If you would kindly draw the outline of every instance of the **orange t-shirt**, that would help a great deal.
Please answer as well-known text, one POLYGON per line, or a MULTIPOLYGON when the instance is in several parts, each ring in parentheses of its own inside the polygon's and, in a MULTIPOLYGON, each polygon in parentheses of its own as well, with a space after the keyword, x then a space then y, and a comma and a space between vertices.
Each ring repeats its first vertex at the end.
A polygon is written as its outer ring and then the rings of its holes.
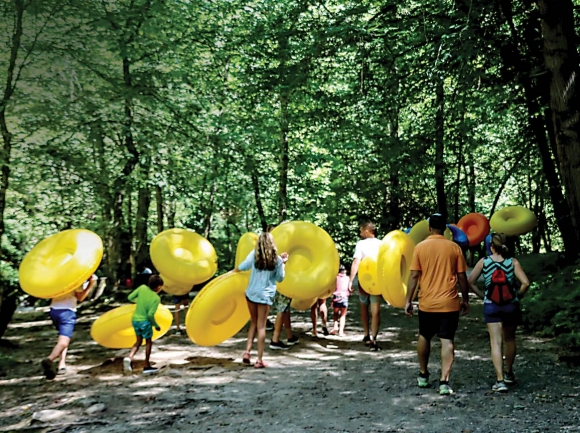
POLYGON ((419 310, 426 312, 452 312, 460 310, 460 302, 457 287, 457 273, 466 272, 467 268, 463 253, 458 245, 441 235, 431 235, 415 247, 412 263, 410 270, 421 271, 419 297, 419 310))

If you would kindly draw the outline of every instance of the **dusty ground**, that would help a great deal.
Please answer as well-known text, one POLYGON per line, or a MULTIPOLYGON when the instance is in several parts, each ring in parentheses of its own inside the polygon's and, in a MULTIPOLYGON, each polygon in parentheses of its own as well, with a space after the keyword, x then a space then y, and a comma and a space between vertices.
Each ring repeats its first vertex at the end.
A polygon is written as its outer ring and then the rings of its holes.
POLYGON ((17 348, 2 348, 0 354, 14 359, 4 366, 4 376, 0 378, 0 431, 85 432, 157 432, 161 431, 266 432, 559 432, 580 431, 579 397, 580 383, 578 371, 558 362, 557 349, 551 342, 520 333, 516 373, 520 382, 503 396, 490 392, 494 380, 481 304, 474 300, 470 314, 461 320, 456 342, 457 353, 451 381, 455 394, 445 397, 438 395, 436 379, 439 373, 439 343, 435 344, 431 359, 432 387, 419 390, 415 379, 418 369, 415 350, 417 318, 407 319, 402 312, 383 305, 380 340, 382 352, 370 352, 361 342, 362 334, 358 316, 358 302, 354 302, 348 317, 346 337, 312 337, 309 314, 293 312, 293 324, 301 342, 287 352, 267 350, 268 368, 261 371, 240 363, 245 341, 244 331, 217 347, 200 347, 172 331, 154 344, 152 359, 161 370, 156 376, 139 375, 139 362, 134 375, 122 376, 121 358, 124 352, 106 349, 91 341, 89 334, 90 325, 100 313, 88 308, 82 309, 71 349, 68 374, 47 382, 42 375, 39 360, 48 353, 56 337, 44 310, 17 314, 5 337, 17 348), (44 410, 61 410, 57 419, 47 422, 33 421, 33 414, 44 410), (87 409, 99 403, 104 404, 105 411, 87 415, 87 409))

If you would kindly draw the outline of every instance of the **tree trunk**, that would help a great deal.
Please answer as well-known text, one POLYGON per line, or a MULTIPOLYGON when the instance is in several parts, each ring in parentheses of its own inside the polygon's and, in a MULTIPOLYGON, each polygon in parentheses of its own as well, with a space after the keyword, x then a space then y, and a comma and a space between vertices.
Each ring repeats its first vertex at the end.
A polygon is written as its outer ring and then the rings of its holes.
POLYGON ((444 146, 444 88, 443 79, 437 77, 435 92, 436 96, 435 105, 436 112, 435 119, 435 177, 437 204, 437 209, 444 217, 447 221, 447 201, 445 191, 445 175, 444 146))
POLYGON ((160 185, 156 185, 155 188, 156 207, 157 213, 157 233, 161 233, 164 229, 164 202, 163 193, 162 189, 160 185))
POLYGON ((550 105, 560 173, 570 214, 571 231, 567 234, 573 237, 574 244, 570 250, 566 244, 566 254, 569 260, 575 260, 580 252, 580 96, 577 84, 577 80, 580 74, 580 58, 576 46, 577 37, 574 25, 574 6, 571 0, 565 0, 558 2, 551 2, 544 0, 540 0, 536 3, 540 12, 542 34, 544 45, 543 53, 546 66, 551 73, 550 92, 550 105))
POLYGON ((0 151, 1 174, 0 189, 0 260, 3 257, 1 241, 5 231, 4 215, 6 204, 6 196, 9 184, 11 154, 12 146, 12 135, 8 128, 6 120, 6 112, 7 106, 15 90, 16 84, 14 76, 16 69, 16 65, 23 29, 22 25, 24 10, 24 5, 22 0, 14 0, 15 9, 14 28, 12 39, 12 43, 7 71, 5 87, 0 104, 0 131, 2 135, 2 147, 0 151))
MULTIPOLYGON (((5 231, 4 215, 6 206, 6 197, 9 185, 10 168, 12 144, 12 135, 8 128, 6 120, 6 112, 7 106, 14 92, 17 82, 14 76, 16 69, 16 63, 20 46, 23 30, 22 21, 23 23, 24 5, 22 0, 14 0, 15 7, 14 28, 11 40, 12 43, 6 76, 6 80, 4 92, 0 105, 0 132, 2 135, 2 147, 0 151, 1 176, 0 185, 0 260, 4 259, 1 241, 5 231)), ((17 297, 18 291, 7 285, 2 284, 0 287, 0 337, 2 337, 13 316, 17 303, 17 297)))
POLYGON ((543 86, 535 86, 530 77, 532 69, 537 65, 532 65, 530 60, 522 55, 518 49, 519 45, 525 45, 530 51, 529 57, 533 60, 543 56, 534 40, 536 33, 536 21, 531 17, 527 20, 525 32, 526 38, 523 43, 516 32, 512 17, 511 2, 500 0, 499 4, 507 24, 510 29, 512 38, 506 42, 512 46, 508 51, 511 58, 515 55, 516 59, 502 59, 507 63, 518 65, 519 76, 524 92, 529 121, 529 126, 541 156, 543 171, 548 183, 549 192, 557 222, 567 254, 573 257, 577 256, 580 243, 576 239, 571 220, 571 212, 562 192, 562 188, 554 162, 550 146, 546 137, 546 132, 551 133, 541 116, 542 111, 539 99, 547 97, 548 89, 543 86))
POLYGON ((278 208, 278 223, 281 223, 287 219, 288 213, 288 199, 287 195, 288 181, 289 155, 289 151, 288 134, 289 130, 288 113, 288 105, 289 103, 287 93, 286 95, 283 91, 280 96, 280 127, 279 150, 280 154, 279 177, 278 208))
POLYGON ((148 263, 149 249, 147 234, 148 219, 151 194, 148 186, 140 187, 138 194, 138 204, 136 217, 135 234, 136 243, 135 260, 135 268, 139 269, 148 263))

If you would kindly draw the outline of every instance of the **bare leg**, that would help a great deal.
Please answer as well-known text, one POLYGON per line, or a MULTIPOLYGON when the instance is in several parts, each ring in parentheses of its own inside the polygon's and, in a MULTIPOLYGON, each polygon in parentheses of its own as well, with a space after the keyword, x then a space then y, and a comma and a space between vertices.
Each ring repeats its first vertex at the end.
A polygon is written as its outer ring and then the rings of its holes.
POLYGON ((502 325, 500 321, 496 323, 488 323, 487 326, 490 338, 491 357, 496 374, 497 380, 499 381, 503 380, 503 365, 502 348, 503 342, 502 329, 502 325))
POLYGON ((66 369, 66 356, 68 351, 68 347, 67 347, 61 352, 60 357, 60 359, 58 368, 59 370, 64 369, 66 369))
POLYGON ((149 338, 147 339, 146 340, 146 344, 145 363, 145 368, 151 367, 150 361, 150 357, 152 348, 152 340, 153 339, 149 338))
POLYGON ((181 303, 177 303, 179 304, 175 304, 174 311, 174 318, 177 330, 180 331, 180 317, 181 303))
POLYGON ((322 323, 322 327, 327 327, 327 323, 328 311, 326 303, 326 299, 319 299, 317 302, 319 306, 320 316, 322 323))
MULTIPOLYGON (((61 355, 68 347, 70 343, 70 338, 59 334, 58 338, 57 343, 54 347, 51 353, 48 357, 49 361, 53 361, 56 359, 61 356, 61 355)), ((66 353, 65 351, 65 355, 66 357, 66 353)))
POLYGON ((422 374, 426 374, 428 370, 428 363, 430 355, 431 342, 421 335, 419 335, 417 343, 417 350, 419 363, 420 367, 420 371, 422 374))
POLYGON ((291 317, 290 310, 286 312, 282 313, 282 317, 284 328, 286 332, 286 335, 287 339, 292 339, 293 335, 291 328, 291 317))
POLYGON ((440 339, 441 343, 441 381, 447 381, 449 380, 451 368, 454 360, 454 341, 447 339, 440 339))
POLYGON ((143 339, 141 336, 138 336, 136 340, 136 342, 131 349, 131 350, 128 357, 132 360, 139 349, 141 347, 143 339))
POLYGON ((380 326, 380 302, 376 303, 371 303, 370 307, 371 311, 372 323, 371 321, 372 339, 374 341, 376 341, 380 326))
POLYGON ((313 336, 317 336, 317 330, 318 310, 318 304, 316 301, 313 306, 311 308, 311 320, 313 328, 312 333, 313 336))
POLYGON ((332 333, 339 333, 339 324, 340 310, 342 309, 334 307, 333 310, 333 328, 332 333))
POLYGON ((283 314, 285 313, 278 313, 276 316, 272 338, 272 342, 279 342, 281 333, 284 323, 284 319, 283 314))
POLYGON ((261 304, 257 304, 257 322, 258 346, 258 361, 262 361, 263 354, 265 345, 266 335, 266 322, 270 307, 269 305, 261 304))
POLYGON ((345 324, 347 312, 347 308, 341 308, 340 311, 340 321, 339 336, 343 336, 345 335, 344 332, 345 324))
POLYGON ((248 334, 246 348, 246 352, 250 352, 252 348, 254 339, 256 334, 257 327, 258 313, 258 304, 251 301, 247 300, 247 302, 251 318, 251 322, 250 326, 248 330, 248 334))
POLYGON ((366 304, 361 302, 360 307, 360 315, 363 328, 364 332, 364 336, 369 336, 369 308, 366 304))
POLYGON ((505 352, 506 372, 513 373, 513 365, 515 360, 517 348, 516 345, 516 326, 507 326, 503 328, 503 332, 505 344, 505 352))

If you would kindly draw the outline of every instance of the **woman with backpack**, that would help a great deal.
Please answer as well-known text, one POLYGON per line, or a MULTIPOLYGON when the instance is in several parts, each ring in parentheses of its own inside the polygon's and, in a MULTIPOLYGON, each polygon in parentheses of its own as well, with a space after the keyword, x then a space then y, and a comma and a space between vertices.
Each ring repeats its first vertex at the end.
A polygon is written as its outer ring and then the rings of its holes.
POLYGON ((513 365, 516 354, 516 330, 521 318, 520 304, 519 300, 529 287, 530 283, 518 260, 514 258, 507 258, 508 248, 506 244, 506 236, 501 233, 495 233, 491 239, 491 255, 478 261, 468 279, 469 284, 474 293, 484 300, 484 315, 490 337, 491 354, 497 380, 491 389, 496 392, 508 392, 507 385, 515 384, 515 375, 513 371, 513 365), (482 273, 485 284, 485 292, 482 291, 474 284, 482 273), (502 342, 505 342, 505 357, 506 365, 505 374, 503 369, 502 342), (521 283, 519 290, 516 290, 515 279, 521 283))

